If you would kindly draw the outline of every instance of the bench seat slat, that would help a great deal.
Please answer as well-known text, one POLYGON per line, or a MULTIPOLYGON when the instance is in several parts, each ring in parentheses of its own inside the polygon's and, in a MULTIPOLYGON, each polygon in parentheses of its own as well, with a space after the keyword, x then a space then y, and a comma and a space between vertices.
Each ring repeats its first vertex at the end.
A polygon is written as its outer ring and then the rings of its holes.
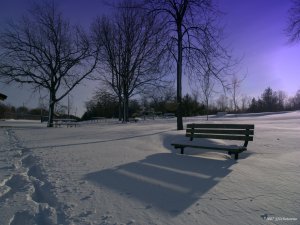
POLYGON ((69 127, 70 125, 70 127, 74 126, 75 127, 79 125, 76 123, 54 123, 54 126, 57 126, 55 127, 60 126, 65 126, 69 127))
POLYGON ((173 143, 175 144, 170 144, 176 148, 180 148, 185 147, 183 148, 187 147, 194 148, 209 149, 216 150, 228 151, 234 153, 240 153, 246 150, 246 148, 242 146, 235 146, 235 148, 231 147, 232 148, 228 147, 224 147, 226 146, 222 147, 212 146, 213 147, 207 146, 196 145, 188 144, 179 144, 173 143))
POLYGON ((217 128, 234 129, 254 129, 254 125, 252 124, 187 124, 187 128, 217 128))
POLYGON ((199 138, 203 138, 216 139, 233 140, 238 140, 249 141, 253 141, 253 137, 251 136, 246 136, 230 135, 221 135, 205 134, 193 134, 193 135, 188 133, 187 132, 186 137, 199 138))
POLYGON ((240 129, 242 130, 223 129, 203 129, 195 128, 197 129, 187 128, 186 131, 188 133, 195 133, 193 134, 201 133, 205 133, 222 134, 231 134, 248 135, 253 135, 254 133, 254 131, 252 130, 240 129))

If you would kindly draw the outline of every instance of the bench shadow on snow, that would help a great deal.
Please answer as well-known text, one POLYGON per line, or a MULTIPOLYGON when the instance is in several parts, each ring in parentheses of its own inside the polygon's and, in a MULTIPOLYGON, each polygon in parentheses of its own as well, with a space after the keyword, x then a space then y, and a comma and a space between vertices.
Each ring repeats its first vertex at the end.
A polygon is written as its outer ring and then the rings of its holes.
POLYGON ((178 215, 201 199, 203 195, 216 185, 232 171, 230 167, 236 163, 236 161, 223 156, 223 160, 206 157, 193 156, 188 154, 193 152, 188 150, 186 155, 176 154, 174 150, 170 144, 172 140, 181 139, 182 135, 175 135, 163 134, 163 145, 172 153, 159 153, 151 155, 142 160, 122 165, 112 168, 87 174, 84 178, 98 186, 107 188, 114 191, 125 198, 133 198, 145 203, 145 210, 153 207, 163 211, 174 215, 178 215))

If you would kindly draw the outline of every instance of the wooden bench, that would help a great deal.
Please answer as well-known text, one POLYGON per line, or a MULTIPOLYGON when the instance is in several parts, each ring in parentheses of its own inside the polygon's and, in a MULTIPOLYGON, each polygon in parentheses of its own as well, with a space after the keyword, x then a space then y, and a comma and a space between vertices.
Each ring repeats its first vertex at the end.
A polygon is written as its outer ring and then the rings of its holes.
POLYGON ((212 146, 198 145, 190 143, 186 144, 174 143, 170 144, 177 148, 181 148, 181 154, 184 154, 184 148, 188 147, 193 148, 197 148, 218 150, 227 151, 229 155, 234 154, 237 161, 238 155, 242 152, 247 150, 247 146, 249 141, 253 141, 254 129, 254 124, 187 124, 186 137, 189 137, 191 142, 195 138, 219 139, 230 140, 237 140, 244 141, 244 144, 240 146, 239 145, 221 146, 212 146))
POLYGON ((69 123, 65 122, 59 122, 54 124, 56 128, 57 127, 65 126, 70 127, 76 127, 77 125, 77 123, 75 122, 67 122, 69 123))
POLYGON ((65 126, 70 127, 74 127, 72 126, 76 127, 77 123, 75 119, 55 119, 53 120, 54 122, 54 126, 57 127, 65 126))

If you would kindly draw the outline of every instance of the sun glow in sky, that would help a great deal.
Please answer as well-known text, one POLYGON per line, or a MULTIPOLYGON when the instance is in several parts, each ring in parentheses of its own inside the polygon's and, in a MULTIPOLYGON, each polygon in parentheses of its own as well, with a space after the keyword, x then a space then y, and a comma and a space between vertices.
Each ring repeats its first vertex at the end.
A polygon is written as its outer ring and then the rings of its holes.
MULTIPOLYGON (((291 1, 287 0, 218 0, 220 10, 224 13, 222 21, 225 25, 226 41, 230 46, 234 57, 242 59, 238 70, 239 75, 246 77, 240 90, 241 94, 246 94, 253 97, 257 97, 269 86, 274 90, 285 90, 289 96, 293 96, 300 87, 300 44, 289 44, 286 36, 284 32, 287 22, 288 10, 291 5, 291 1)), ((73 23, 79 23, 87 28, 95 17, 104 13, 110 13, 109 7, 103 4, 105 0, 60 0, 60 6, 66 17, 70 19, 73 23)), ((34 107, 38 106, 38 93, 32 95, 27 87, 19 88, 0 83, 0 91, 8 96, 6 102, 18 107, 24 104, 30 107, 34 107)), ((0 0, 0 30, 6 19, 18 19, 26 10, 33 0, 0 0)), ((90 81, 86 81, 74 89, 71 95, 73 99, 74 108, 77 108, 77 115, 81 115, 84 111, 84 102, 90 99, 94 91, 98 84, 90 81)), ((184 91, 189 89, 186 84, 184 91)))
POLYGON ((261 1, 248 1, 230 0, 226 1, 220 0, 220 7, 226 14, 225 18, 226 22, 227 33, 229 34, 228 39, 232 41, 233 50, 237 56, 239 54, 243 56, 241 71, 246 70, 247 77, 243 85, 244 89, 248 94, 253 96, 261 94, 264 89, 269 86, 275 90, 285 90, 289 95, 293 95, 300 87, 299 79, 300 65, 298 61, 300 54, 300 44, 289 44, 284 30, 287 24, 288 10, 291 5, 290 1, 277 0, 261 1))

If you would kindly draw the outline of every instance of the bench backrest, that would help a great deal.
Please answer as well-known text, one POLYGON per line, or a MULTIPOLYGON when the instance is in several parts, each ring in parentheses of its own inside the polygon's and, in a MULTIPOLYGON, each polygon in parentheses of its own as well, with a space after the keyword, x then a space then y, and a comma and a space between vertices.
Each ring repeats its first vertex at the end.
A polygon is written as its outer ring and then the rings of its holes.
POLYGON ((246 142, 251 141, 253 141, 254 129, 254 125, 252 124, 187 124, 186 135, 188 138, 189 136, 191 141, 194 138, 207 138, 216 139, 237 140, 241 140, 246 142))

